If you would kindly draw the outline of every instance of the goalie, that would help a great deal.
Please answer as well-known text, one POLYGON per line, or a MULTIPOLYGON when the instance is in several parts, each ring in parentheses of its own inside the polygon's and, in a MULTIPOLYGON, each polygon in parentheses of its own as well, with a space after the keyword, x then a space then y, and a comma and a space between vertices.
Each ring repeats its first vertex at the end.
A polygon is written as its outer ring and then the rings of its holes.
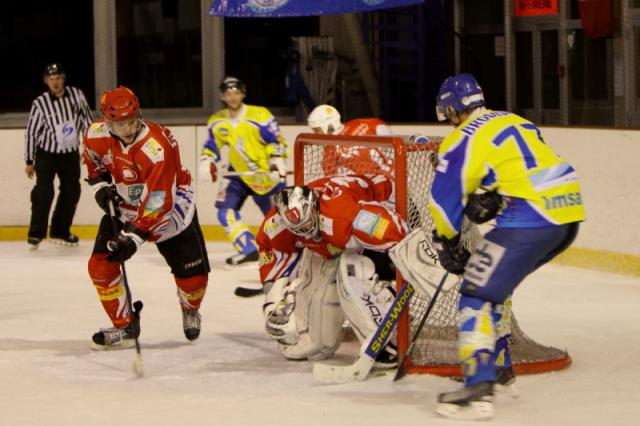
MULTIPOLYGON (((305 186, 290 186, 275 194, 274 201, 275 207, 268 213, 257 235, 257 240, 260 252, 260 276, 264 286, 265 300, 263 308, 267 333, 278 342, 278 349, 286 358, 318 360, 333 356, 341 342, 343 324, 346 317, 360 342, 376 329, 387 311, 394 297, 394 272, 386 252, 406 235, 408 227, 389 201, 393 193, 392 181, 381 175, 354 175, 319 179, 305 186)), ((387 366, 395 366, 395 348, 390 344, 379 354, 378 363, 387 366)))

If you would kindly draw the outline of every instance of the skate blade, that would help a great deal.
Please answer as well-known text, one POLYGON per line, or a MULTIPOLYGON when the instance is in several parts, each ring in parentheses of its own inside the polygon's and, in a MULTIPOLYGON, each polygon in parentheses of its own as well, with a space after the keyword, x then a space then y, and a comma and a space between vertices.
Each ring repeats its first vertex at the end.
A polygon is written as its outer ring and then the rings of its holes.
POLYGON ((64 239, 50 238, 49 241, 52 244, 63 246, 72 247, 76 247, 80 244, 77 242, 73 243, 62 240, 64 239))
POLYGON ((100 345, 93 342, 91 346, 92 350, 99 351, 107 351, 127 349, 134 348, 135 346, 135 339, 124 339, 120 344, 114 345, 100 345))
POLYGON ((29 249, 30 251, 34 251, 38 250, 39 246, 38 244, 29 244, 29 249))
POLYGON ((493 403, 486 401, 476 401, 463 406, 450 403, 438 403, 435 413, 446 418, 457 420, 489 420, 493 417, 494 411, 493 403))

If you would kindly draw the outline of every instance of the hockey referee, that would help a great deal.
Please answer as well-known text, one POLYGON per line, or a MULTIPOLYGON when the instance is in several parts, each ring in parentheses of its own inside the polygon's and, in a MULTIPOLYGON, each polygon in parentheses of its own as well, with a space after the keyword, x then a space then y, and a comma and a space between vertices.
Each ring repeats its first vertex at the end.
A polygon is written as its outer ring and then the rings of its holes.
POLYGON ((90 109, 84 94, 80 89, 65 85, 65 71, 59 63, 50 63, 44 68, 43 78, 48 90, 34 100, 32 104, 26 130, 25 147, 26 175, 31 179, 35 173, 36 183, 31 192, 31 217, 28 235, 28 244, 32 250, 37 249, 40 242, 46 237, 49 214, 54 196, 54 179, 57 174, 60 182, 59 193, 51 221, 49 236, 53 243, 74 246, 78 244, 78 237, 70 232, 70 228, 80 196, 80 175, 79 144, 81 136, 92 121, 90 109))

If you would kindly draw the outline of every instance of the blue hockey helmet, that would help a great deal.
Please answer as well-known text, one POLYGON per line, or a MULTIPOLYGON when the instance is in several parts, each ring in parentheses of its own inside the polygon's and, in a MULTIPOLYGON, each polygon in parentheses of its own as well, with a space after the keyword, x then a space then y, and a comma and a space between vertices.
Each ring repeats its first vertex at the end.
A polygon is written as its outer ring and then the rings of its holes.
POLYGON ((482 90, 475 78, 470 73, 464 73, 459 75, 448 77, 441 85, 436 101, 436 113, 439 121, 445 121, 451 116, 452 112, 460 113, 474 107, 484 106, 484 98, 482 90))

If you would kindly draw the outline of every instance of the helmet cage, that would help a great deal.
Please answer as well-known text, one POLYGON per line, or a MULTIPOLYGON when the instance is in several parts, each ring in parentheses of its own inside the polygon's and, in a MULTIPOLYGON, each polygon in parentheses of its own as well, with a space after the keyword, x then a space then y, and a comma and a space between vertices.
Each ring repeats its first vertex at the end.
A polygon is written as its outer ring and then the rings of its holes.
POLYGON ((289 186, 274 195, 274 204, 285 226, 294 234, 307 238, 315 238, 319 232, 319 215, 318 200, 316 192, 305 186, 289 186))

